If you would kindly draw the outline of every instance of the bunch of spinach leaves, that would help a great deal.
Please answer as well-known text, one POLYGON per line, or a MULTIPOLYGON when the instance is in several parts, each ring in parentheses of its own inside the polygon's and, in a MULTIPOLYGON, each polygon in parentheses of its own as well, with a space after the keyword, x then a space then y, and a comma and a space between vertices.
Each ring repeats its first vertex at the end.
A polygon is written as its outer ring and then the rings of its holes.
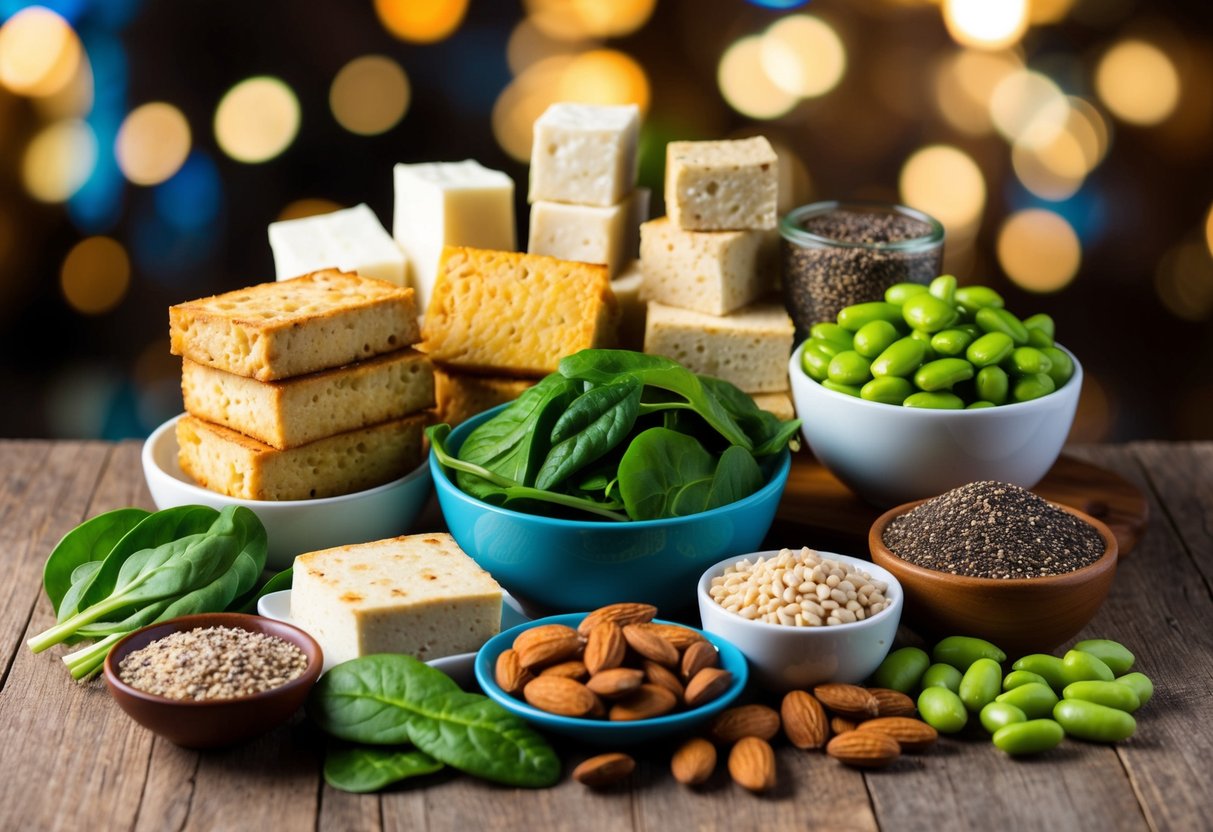
POLYGON ((40 652, 56 644, 94 639, 95 643, 67 655, 63 659, 75 680, 87 679, 99 671, 111 646, 132 630, 186 614, 221 611, 243 604, 256 586, 266 563, 266 531, 254 513, 245 507, 229 506, 220 511, 205 506, 183 506, 152 513, 137 509, 119 509, 92 518, 64 536, 52 552, 44 568, 44 587, 56 613, 57 623, 28 641, 32 652, 40 652))
POLYGON ((800 420, 783 421, 756 406, 752 398, 727 381, 696 374, 669 358, 621 350, 587 350, 563 358, 557 371, 529 389, 503 411, 473 430, 455 455, 444 446, 451 427, 442 424, 426 431, 438 460, 453 473, 458 488, 486 502, 527 512, 579 516, 585 513, 610 520, 644 520, 683 516, 716 508, 748 496, 763 487, 784 449, 795 442, 800 420))

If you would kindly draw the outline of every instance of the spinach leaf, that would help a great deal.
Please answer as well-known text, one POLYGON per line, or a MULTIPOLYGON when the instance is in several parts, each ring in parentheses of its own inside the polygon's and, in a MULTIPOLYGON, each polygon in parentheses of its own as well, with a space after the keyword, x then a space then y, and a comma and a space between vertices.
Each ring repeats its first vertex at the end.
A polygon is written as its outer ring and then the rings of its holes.
POLYGON ((234 600, 229 606, 229 610, 250 614, 256 614, 258 601, 266 595, 283 590, 291 589, 293 581, 293 566, 278 572, 258 588, 255 587, 244 595, 234 600))
POLYGON ((61 602, 70 589, 80 580, 90 579, 119 540, 151 513, 140 508, 123 508, 101 514, 86 521, 67 533, 51 552, 44 567, 43 581, 45 590, 57 614, 61 602))
POLYGON ((362 746, 345 746, 331 749, 326 754, 323 769, 324 779, 329 786, 344 791, 354 793, 365 793, 374 792, 403 780, 436 772, 443 768, 443 764, 421 751, 409 748, 372 747, 362 746))
POLYGON ((752 493, 762 486, 761 472, 751 453, 738 446, 731 446, 718 461, 693 437, 661 427, 645 430, 633 440, 624 454, 619 467, 619 489, 629 516, 633 519, 642 520, 689 515, 720 506, 752 493))
POLYGON ((507 785, 530 787, 551 786, 560 776, 560 761, 546 741, 519 719, 483 695, 464 693, 448 676, 408 655, 383 654, 367 656, 338 665, 322 677, 309 696, 308 714, 326 732, 341 739, 377 745, 397 745, 408 742, 439 761, 470 774, 507 785))
POLYGON ((723 506, 744 498, 761 489, 764 483, 764 477, 759 465, 752 454, 737 446, 732 446, 724 451, 716 465, 710 488, 700 512, 723 506))
POLYGON ((573 474, 607 454, 625 439, 636 421, 643 387, 638 379, 629 375, 613 383, 592 388, 579 396, 559 418, 552 431, 551 440, 555 443, 539 471, 534 484, 539 489, 552 489, 573 474))
POLYGON ((729 382, 709 376, 699 376, 700 380, 715 396, 752 440, 754 457, 761 457, 779 454, 787 445, 793 445, 793 450, 798 449, 798 431, 801 423, 799 419, 782 421, 773 414, 758 407, 753 398, 729 382))

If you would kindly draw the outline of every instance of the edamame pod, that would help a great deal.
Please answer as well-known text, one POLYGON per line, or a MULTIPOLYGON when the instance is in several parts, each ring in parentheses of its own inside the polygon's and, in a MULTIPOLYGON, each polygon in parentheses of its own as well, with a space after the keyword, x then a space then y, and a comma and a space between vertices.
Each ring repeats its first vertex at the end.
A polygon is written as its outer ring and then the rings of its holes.
POLYGON ((1024 326, 1030 330, 1035 330, 1043 332, 1051 339, 1055 336, 1055 324, 1053 319, 1048 314, 1042 313, 1037 313, 1023 320, 1024 326))
POLYGON ((908 396, 902 403, 904 407, 911 407, 927 409, 948 409, 955 410, 964 409, 965 405, 963 400, 958 396, 949 392, 933 392, 923 391, 908 396))
POLYGON ((871 378, 870 367, 870 362, 853 349, 839 353, 832 358, 828 368, 828 378, 838 384, 860 386, 871 378))
POLYGON ((1016 348, 1012 353, 1010 359, 1012 370, 1021 375, 1047 374, 1052 366, 1050 359, 1040 350, 1030 346, 1016 348))
POLYGON ((823 387, 829 390, 846 395, 856 397, 860 397, 860 387, 852 385, 836 382, 828 378, 820 382, 823 387))
POLYGON ((917 370, 914 376, 914 382, 921 389, 930 392, 949 389, 956 383, 972 378, 974 374, 973 366, 967 361, 957 358, 941 358, 925 364, 917 370))
POLYGON ((1006 753, 1015 756, 1039 753, 1055 748, 1064 739, 1066 732, 1062 725, 1052 719, 1035 719, 1028 721, 1009 724, 997 730, 992 739, 995 746, 1006 753))
POLYGON ((1036 683, 1029 683, 1017 687, 1003 693, 996 697, 995 701, 1012 705, 1018 708, 1030 719, 1034 719, 1046 717, 1051 713, 1054 706, 1058 701, 1058 697, 1049 686, 1036 683))
POLYGON ((966 409, 971 410, 993 408, 997 406, 993 402, 982 400, 977 400, 967 405, 966 409))
POLYGON ((1101 660, 1114 674, 1118 676, 1128 673, 1135 661, 1135 656, 1126 647, 1115 641, 1104 639, 1088 639, 1076 643, 1073 649, 1092 655, 1101 660))
POLYGON ((828 376, 828 368, 832 357, 820 349, 811 339, 803 347, 801 355, 801 362, 802 368, 809 377, 819 382, 825 380, 828 376))
POLYGON ((1135 692, 1139 699, 1140 706, 1144 706, 1152 697, 1154 689, 1152 682, 1145 674, 1138 672, 1134 672, 1118 677, 1115 681, 1119 684, 1128 686, 1135 692))
POLYGON ((922 677, 921 684, 924 689, 928 687, 942 687, 946 688, 954 693, 958 693, 963 673, 950 665, 942 662, 933 664, 929 667, 922 677))
POLYGON ((811 338, 838 344, 840 351, 852 348, 853 334, 835 323, 823 322, 812 325, 810 329, 811 338))
POLYGON ((1053 718, 1060 724, 1067 734, 1082 739, 1100 742, 1115 742, 1131 737, 1136 730, 1136 721, 1131 715, 1123 711, 1080 699, 1065 699, 1058 702, 1053 709, 1053 718))
POLYGON ((890 653, 882 662, 872 676, 877 687, 888 688, 906 693, 916 688, 930 663, 930 658, 924 650, 916 647, 904 647, 890 653))
POLYGON ((1011 393, 1012 399, 1016 402, 1030 401, 1052 393, 1056 388, 1052 378, 1042 372, 1017 379, 1011 393))
POLYGON ((949 636, 937 643, 932 650, 932 657, 934 661, 948 664, 963 672, 978 659, 987 658, 999 663, 1005 661, 1006 657, 1005 653, 991 642, 978 638, 962 636, 949 636))
POLYGON ((810 338, 808 342, 820 351, 831 357, 836 355, 841 352, 852 349, 849 345, 845 345, 837 341, 827 340, 815 338, 810 338))
POLYGON ((904 282, 900 282, 893 285, 886 289, 884 297, 886 302, 900 306, 910 297, 928 292, 928 287, 920 284, 904 282))
POLYGON ((877 320, 864 325, 855 333, 853 341, 853 349, 862 356, 870 360, 877 357, 887 348, 902 337, 900 333, 894 325, 885 320, 877 320))
POLYGON ((1060 692, 1068 683, 1064 678, 1062 672, 1062 659, 1049 654, 1039 653, 1024 656, 1012 664, 1012 670, 1022 670, 1034 673, 1043 678, 1054 691, 1060 692))
POLYGON ((1006 725, 1026 721, 1027 717, 1021 710, 1007 703, 995 702, 990 702, 982 708, 979 717, 981 724, 991 735, 1006 725))
POLYGON ((968 719, 968 714, 963 703, 957 694, 945 687, 934 686, 923 689, 918 698, 917 706, 922 719, 941 733, 955 733, 963 729, 968 719))
POLYGON ((903 319, 901 307, 881 301, 874 301, 847 306, 840 310, 837 316, 837 324, 850 332, 855 332, 868 323, 875 320, 883 320, 893 323, 900 323, 903 319))
POLYGON ((954 300, 958 285, 957 279, 951 275, 940 275, 932 280, 928 288, 930 294, 935 297, 949 304, 954 304, 954 300))
POLYGON ((1105 663, 1095 656, 1072 648, 1065 655, 1062 660, 1061 678, 1066 685, 1079 681, 1094 680, 1113 682, 1116 676, 1105 663))
POLYGON ((1054 346, 1054 339, 1042 330, 1028 328, 1028 345, 1038 349, 1042 349, 1054 346))
POLYGON ((922 363, 927 349, 925 344, 910 337, 900 339, 891 345, 872 362, 871 369, 872 375, 877 378, 887 376, 907 377, 913 374, 922 363))
POLYGON ((973 318, 975 322, 984 332, 1002 332, 1010 337, 1016 346, 1025 346, 1028 342, 1028 333, 1026 328, 1017 317, 1005 309, 989 307, 985 307, 978 310, 973 318))
POLYGON ((1001 308, 1005 305, 1002 297, 994 290, 985 286, 976 285, 960 287, 956 290, 954 299, 957 304, 975 312, 978 309, 985 307, 1001 308))
POLYGON ((956 321, 958 314, 951 304, 929 293, 916 295, 907 299, 901 307, 902 318, 913 329, 918 329, 933 333, 947 328, 956 321))
POLYGON ((1026 684, 1033 683, 1037 683, 1049 686, 1048 681, 1042 676, 1036 673, 1024 670, 1014 670, 1008 674, 1003 681, 1003 690, 1007 691, 1026 684))
POLYGON ((1131 687, 1117 682, 1095 681, 1081 681, 1067 685, 1063 691, 1063 699, 1079 699, 1130 713, 1136 711, 1140 706, 1140 699, 1131 687))
POLYGON ((930 345, 937 354, 951 357, 963 355, 969 345, 973 342, 974 338, 968 331, 958 328, 951 328, 937 333, 931 338, 930 345))
POLYGON ((884 377, 874 378, 863 385, 860 391, 860 397, 866 400, 893 405, 902 405, 905 399, 914 392, 913 386, 908 380, 894 376, 886 376, 884 377))
POLYGON ((1014 343, 1008 334, 1001 332, 992 332, 983 335, 974 340, 966 349, 965 356, 971 363, 978 367, 985 367, 999 364, 1010 356, 1015 348, 1014 343))
POLYGON ((964 674, 959 689, 958 694, 969 712, 979 712, 1000 694, 1002 673, 998 662, 988 658, 979 658, 971 664, 964 674))
POLYGON ((1062 387, 1074 374, 1074 362, 1066 352, 1056 347, 1050 347, 1040 350, 1050 359, 1051 369, 1047 372, 1057 387, 1062 387))

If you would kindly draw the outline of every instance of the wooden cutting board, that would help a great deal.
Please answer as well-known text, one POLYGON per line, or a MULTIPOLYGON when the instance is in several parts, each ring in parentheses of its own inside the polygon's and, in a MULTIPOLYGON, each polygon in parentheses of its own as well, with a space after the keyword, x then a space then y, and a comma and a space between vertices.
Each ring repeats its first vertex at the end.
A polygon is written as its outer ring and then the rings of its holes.
MULTIPOLYGON (((766 543, 772 548, 809 546, 818 549, 866 556, 868 531, 872 523, 883 511, 864 502, 850 491, 810 454, 803 451, 794 455, 789 479, 766 543)), ((1148 502, 1138 488, 1116 473, 1063 454, 1044 479, 1032 490, 1043 498, 1078 509, 1106 523, 1117 538, 1121 558, 1131 552, 1144 532, 1148 521, 1148 502)))

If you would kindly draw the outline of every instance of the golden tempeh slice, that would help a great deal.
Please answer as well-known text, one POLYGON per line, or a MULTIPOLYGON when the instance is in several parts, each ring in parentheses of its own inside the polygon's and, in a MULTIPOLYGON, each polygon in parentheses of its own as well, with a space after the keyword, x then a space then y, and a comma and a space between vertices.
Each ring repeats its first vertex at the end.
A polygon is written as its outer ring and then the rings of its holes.
POLYGON ((203 487, 238 498, 257 500, 296 500, 336 496, 366 489, 391 481, 415 469, 421 460, 423 430, 429 419, 424 413, 344 433, 288 450, 278 450, 235 431, 188 415, 179 418, 176 428, 179 451, 179 463, 183 471, 203 487))
POLYGON ((438 363, 491 375, 542 376, 556 370, 560 358, 583 349, 614 344, 619 312, 605 266, 564 261, 546 256, 449 246, 444 251, 435 288, 425 316, 422 349, 438 363))
POLYGON ((186 410, 192 415, 235 430, 283 451, 329 436, 399 418, 434 405, 433 365, 426 356, 410 348, 338 368, 278 381, 261 382, 183 359, 182 389, 186 410))
POLYGON ((435 393, 438 420, 454 426, 479 413, 517 398, 522 392, 536 383, 534 379, 526 379, 479 376, 449 371, 437 366, 434 372, 435 393))
POLYGON ((282 282, 271 282, 169 307, 172 353, 238 375, 267 381, 333 368, 410 346, 418 340, 419 330, 413 289, 334 270, 323 270, 282 282))

